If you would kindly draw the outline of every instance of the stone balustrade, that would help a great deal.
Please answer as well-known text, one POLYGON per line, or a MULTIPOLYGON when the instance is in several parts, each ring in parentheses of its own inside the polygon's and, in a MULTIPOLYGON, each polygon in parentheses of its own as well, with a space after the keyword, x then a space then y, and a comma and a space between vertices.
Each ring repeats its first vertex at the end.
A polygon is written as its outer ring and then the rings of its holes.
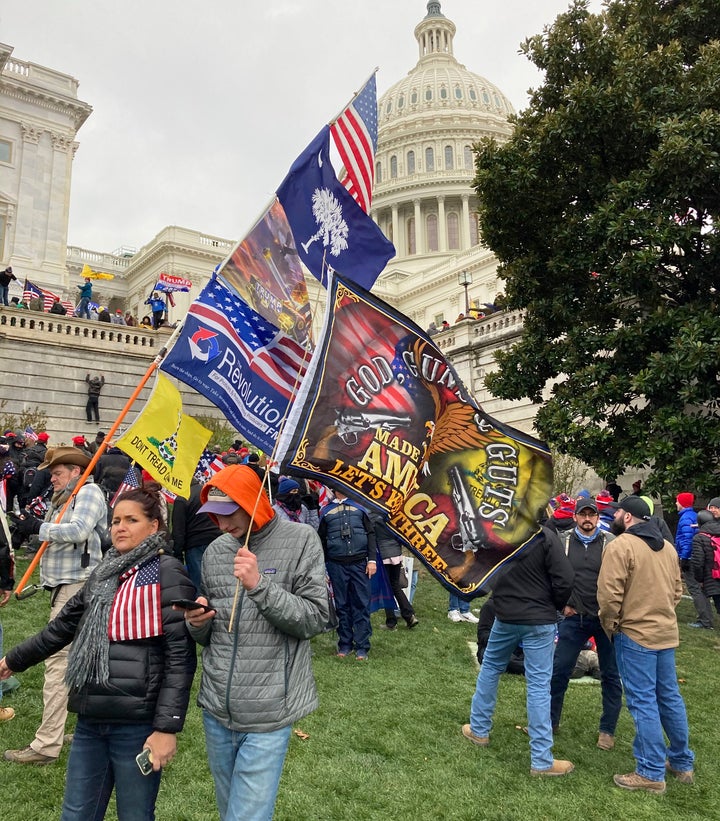
POLYGON ((96 351, 121 351, 141 353, 152 351, 155 355, 170 334, 170 329, 162 328, 158 331, 137 327, 131 327, 96 321, 14 308, 0 307, 0 334, 7 339, 22 340, 36 342, 46 341, 66 345, 85 347, 90 343, 96 351))

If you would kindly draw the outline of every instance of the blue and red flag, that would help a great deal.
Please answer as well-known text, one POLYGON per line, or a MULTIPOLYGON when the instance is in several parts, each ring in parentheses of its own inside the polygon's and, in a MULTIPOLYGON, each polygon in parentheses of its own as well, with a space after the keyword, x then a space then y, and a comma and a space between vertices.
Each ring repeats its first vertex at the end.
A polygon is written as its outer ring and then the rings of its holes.
POLYGON ((323 284, 327 285, 329 268, 338 271, 346 278, 369 289, 395 253, 395 248, 372 219, 358 204, 338 179, 331 163, 329 150, 330 126, 325 126, 294 163, 277 192, 292 232, 297 253, 313 275, 323 284))
POLYGON ((265 452, 272 453, 290 402, 304 373, 309 354, 307 350, 251 309, 216 273, 210 280, 188 311, 182 334, 161 365, 161 369, 186 383, 218 407, 243 437, 265 452))

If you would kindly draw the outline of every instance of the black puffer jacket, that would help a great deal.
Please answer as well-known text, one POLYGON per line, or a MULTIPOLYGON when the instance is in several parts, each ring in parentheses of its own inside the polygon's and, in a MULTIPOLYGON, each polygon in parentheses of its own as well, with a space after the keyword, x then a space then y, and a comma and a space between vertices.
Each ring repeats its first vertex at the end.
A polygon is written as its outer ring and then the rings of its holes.
MULTIPOLYGON (((87 719, 110 723, 129 724, 152 723, 153 730, 175 734, 182 729, 196 665, 195 646, 186 629, 183 613, 172 609, 170 602, 178 598, 195 598, 195 590, 183 567, 173 556, 161 555, 160 571, 163 635, 143 640, 110 642, 109 657, 109 684, 104 686, 94 683, 88 684, 79 690, 70 690, 68 708, 87 719)), ((43 660, 71 642, 79 628, 86 606, 86 586, 66 604, 56 618, 39 633, 23 642, 7 653, 6 661, 12 671, 21 672, 43 660)))
POLYGON ((692 543, 691 566, 695 579, 702 584, 705 595, 712 596, 720 594, 720 579, 712 578, 712 570, 714 562, 714 549, 709 535, 720 536, 720 519, 713 519, 712 521, 699 526, 699 531, 693 538, 692 543))
POLYGON ((504 622, 529 625, 550 624, 557 622, 557 611, 562 610, 567 603, 573 588, 574 572, 556 533, 543 526, 542 533, 532 545, 522 551, 518 557, 507 563, 507 570, 493 587, 493 598, 497 619, 504 622))

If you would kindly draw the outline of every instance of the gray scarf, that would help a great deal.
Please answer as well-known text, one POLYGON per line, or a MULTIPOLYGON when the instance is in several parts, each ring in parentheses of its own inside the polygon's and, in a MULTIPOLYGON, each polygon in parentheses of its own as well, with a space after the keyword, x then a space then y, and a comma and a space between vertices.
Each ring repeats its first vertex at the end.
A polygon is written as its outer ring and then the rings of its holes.
POLYGON ((79 689, 89 683, 107 684, 109 679, 109 621, 111 608, 118 586, 119 578, 123 573, 154 555, 167 544, 163 533, 154 533, 128 553, 120 554, 114 546, 108 550, 104 558, 91 574, 85 585, 86 609, 80 628, 74 639, 69 656, 65 681, 69 688, 79 689))

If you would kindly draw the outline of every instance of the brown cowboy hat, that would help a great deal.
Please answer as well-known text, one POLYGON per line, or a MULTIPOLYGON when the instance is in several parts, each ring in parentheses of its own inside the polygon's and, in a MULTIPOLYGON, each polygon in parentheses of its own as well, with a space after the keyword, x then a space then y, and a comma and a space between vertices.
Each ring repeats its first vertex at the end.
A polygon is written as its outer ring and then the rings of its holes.
POLYGON ((92 458, 77 448, 66 446, 61 446, 55 448, 49 449, 46 454, 45 461, 40 464, 38 469, 52 468, 63 464, 77 465, 82 468, 86 468, 92 458))

